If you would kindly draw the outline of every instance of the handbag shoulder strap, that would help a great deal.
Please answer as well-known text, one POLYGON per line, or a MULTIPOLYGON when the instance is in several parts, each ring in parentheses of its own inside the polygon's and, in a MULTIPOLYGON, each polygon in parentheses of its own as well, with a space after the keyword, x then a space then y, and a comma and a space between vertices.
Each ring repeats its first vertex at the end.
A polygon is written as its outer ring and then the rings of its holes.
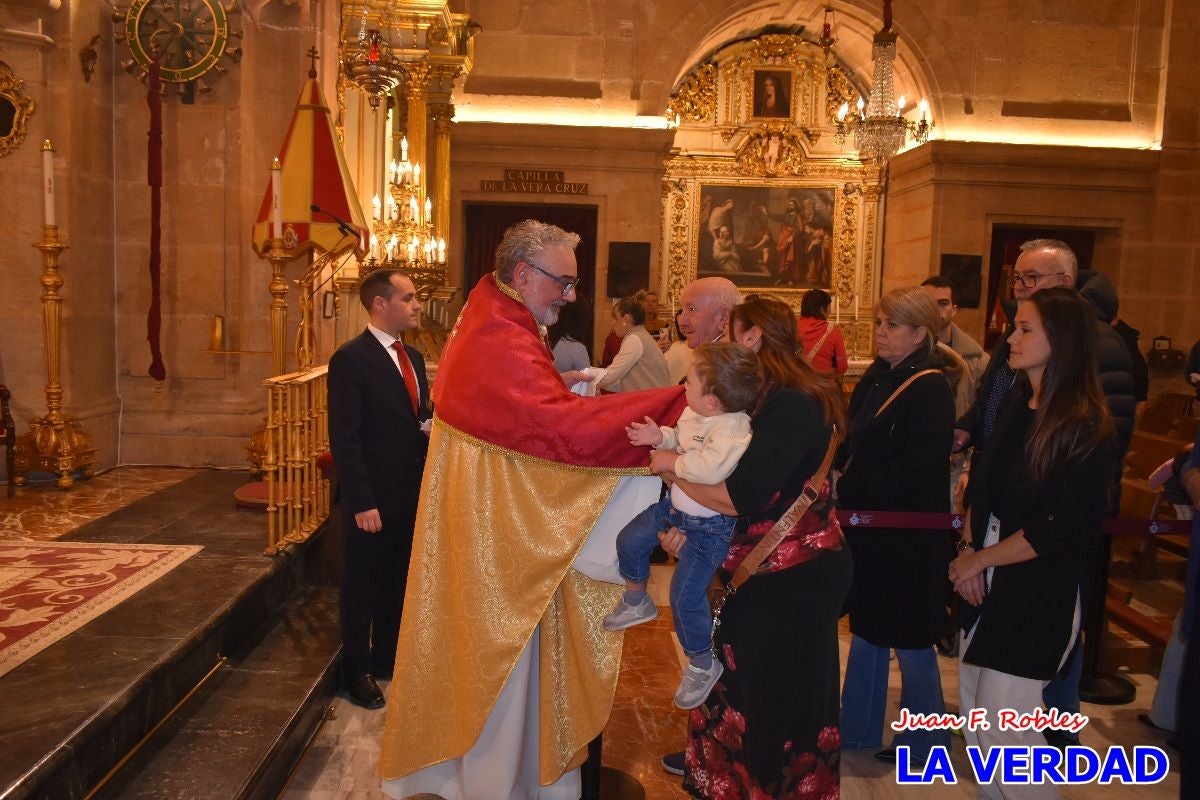
POLYGON ((929 374, 939 374, 940 370, 930 368, 919 371, 911 376, 900 385, 884 402, 874 416, 879 417, 887 407, 894 401, 913 383, 918 379, 929 374))
POLYGON ((736 590, 750 578, 800 519, 818 497, 831 465, 840 440, 839 430, 834 426, 823 461, 805 486, 799 497, 736 568, 729 584, 730 593, 736 590))
POLYGON ((826 329, 820 338, 813 347, 805 356, 805 360, 811 363, 816 354, 818 353, 834 328, 833 323, 827 321, 826 329))

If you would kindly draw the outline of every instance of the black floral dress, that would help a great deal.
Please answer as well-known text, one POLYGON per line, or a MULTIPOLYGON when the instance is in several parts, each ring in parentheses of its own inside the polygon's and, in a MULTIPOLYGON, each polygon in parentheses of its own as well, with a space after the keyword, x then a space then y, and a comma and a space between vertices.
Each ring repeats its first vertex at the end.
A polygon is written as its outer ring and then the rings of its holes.
MULTIPOLYGON (((756 575, 726 602, 715 646, 725 671, 704 705, 690 712, 684 787, 695 796, 715 800, 778 798, 838 798, 840 793, 839 670, 838 619, 852 578, 852 563, 825 487, 816 503, 770 557, 765 572, 756 575)), ((819 423, 820 410, 810 398, 792 389, 776 389, 767 397, 753 421, 754 439, 727 485, 735 507, 762 509, 739 517, 730 553, 720 571, 724 580, 792 503, 822 460, 830 430, 819 423)))

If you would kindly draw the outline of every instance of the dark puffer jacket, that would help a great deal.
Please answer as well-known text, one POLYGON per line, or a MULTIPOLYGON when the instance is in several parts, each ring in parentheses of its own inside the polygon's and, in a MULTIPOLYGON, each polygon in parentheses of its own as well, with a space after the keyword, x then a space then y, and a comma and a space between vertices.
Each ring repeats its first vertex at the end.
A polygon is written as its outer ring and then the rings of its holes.
POLYGON ((1123 457, 1133 434, 1136 402, 1132 360, 1128 347, 1111 325, 1120 309, 1115 287, 1107 277, 1095 270, 1082 270, 1077 277, 1076 288, 1095 308, 1097 315, 1097 356, 1101 387, 1105 395, 1120 440, 1119 455, 1123 457))
MULTIPOLYGON (((1076 287, 1097 311, 1096 330, 1096 353, 1101 387, 1113 418, 1118 438, 1119 458, 1123 458, 1133 435, 1136 400, 1131 357, 1128 348, 1117 332, 1103 318, 1106 314, 1111 321, 1119 307, 1115 289, 1107 277, 1093 270, 1083 270, 1077 278, 1076 287)), ((1012 330, 1012 322, 1016 307, 1016 300, 1007 300, 1001 304, 1009 323, 1004 334, 994 347, 974 405, 956 422, 956 427, 970 432, 973 444, 979 445, 983 410, 994 389, 997 369, 1007 364, 1009 351, 1007 339, 1012 330)))

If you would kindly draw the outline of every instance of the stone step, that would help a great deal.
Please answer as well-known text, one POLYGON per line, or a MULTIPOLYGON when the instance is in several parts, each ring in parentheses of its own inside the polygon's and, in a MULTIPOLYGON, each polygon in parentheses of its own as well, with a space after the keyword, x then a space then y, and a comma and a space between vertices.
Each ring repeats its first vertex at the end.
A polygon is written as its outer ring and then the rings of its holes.
POLYGON ((316 732, 337 690, 336 661, 341 648, 336 588, 309 587, 299 590, 277 618, 269 623, 223 666, 95 795, 95 800, 226 800, 276 797, 312 735, 316 732))
POLYGON ((91 542, 201 544, 204 549, 149 586, 0 678, 0 796, 6 800, 76 800, 83 797, 198 684, 223 655, 239 652, 304 587, 325 583, 327 528, 320 529, 309 541, 273 557, 263 556, 267 527, 263 513, 236 508, 231 492, 248 479, 244 473, 209 472, 197 475, 79 528, 65 539, 91 542))

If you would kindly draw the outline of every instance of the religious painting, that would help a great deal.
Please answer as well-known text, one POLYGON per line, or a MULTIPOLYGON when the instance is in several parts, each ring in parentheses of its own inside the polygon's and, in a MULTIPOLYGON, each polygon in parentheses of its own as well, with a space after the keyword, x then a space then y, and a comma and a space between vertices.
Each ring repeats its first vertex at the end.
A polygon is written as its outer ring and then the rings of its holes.
POLYGON ((728 278, 741 288, 830 289, 832 284, 834 203, 834 187, 784 187, 764 185, 730 185, 701 184, 696 259, 698 277, 719 276, 728 278))
POLYGON ((754 70, 753 75, 753 117, 774 119, 791 117, 792 72, 783 70, 754 70))

